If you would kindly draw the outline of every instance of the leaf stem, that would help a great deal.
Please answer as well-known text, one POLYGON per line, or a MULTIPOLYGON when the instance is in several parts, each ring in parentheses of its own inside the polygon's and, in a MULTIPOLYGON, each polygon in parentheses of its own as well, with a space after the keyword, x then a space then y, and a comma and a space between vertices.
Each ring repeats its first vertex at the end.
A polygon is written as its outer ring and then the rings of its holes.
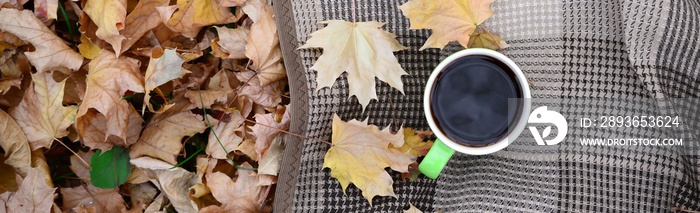
POLYGON ((484 27, 480 25, 478 26, 483 30, 489 35, 500 51, 501 53, 505 55, 505 51, 503 49, 500 45, 500 44, 495 38, 491 32, 484 27))
POLYGON ((202 105, 202 110, 209 129, 215 137, 218 143, 226 154, 227 157, 232 163, 235 168, 245 170, 257 170, 256 168, 252 168, 242 167, 238 166, 224 146, 220 140, 218 136, 215 131, 214 131, 206 112, 205 107, 204 109, 204 104, 201 92, 202 91, 198 89, 199 96, 201 105, 202 105))
POLYGON ((352 0, 351 3, 352 1, 352 21, 354 25, 356 22, 356 0, 352 0))
POLYGON ((260 123, 257 122, 246 118, 245 121, 248 122, 260 125, 266 127, 271 128, 284 133, 298 137, 303 138, 305 138, 321 142, 328 144, 332 146, 333 145, 331 142, 321 139, 316 138, 308 137, 298 134, 294 133, 281 129, 268 125, 260 123))

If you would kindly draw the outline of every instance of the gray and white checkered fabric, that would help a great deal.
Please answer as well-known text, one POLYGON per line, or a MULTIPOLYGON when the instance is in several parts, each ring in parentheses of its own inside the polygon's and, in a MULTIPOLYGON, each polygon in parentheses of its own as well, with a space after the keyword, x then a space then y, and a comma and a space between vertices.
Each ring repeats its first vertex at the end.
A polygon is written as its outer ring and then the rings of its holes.
MULTIPOLYGON (((700 155, 686 153, 698 150, 637 148, 583 147, 570 144, 562 144, 544 149, 534 145, 533 138, 523 138, 502 151, 486 156, 455 155, 437 181, 421 177, 417 182, 403 181, 393 172, 396 197, 375 197, 372 207, 353 185, 344 194, 337 180, 331 178, 328 171, 322 169, 324 155, 330 146, 311 140, 304 140, 297 166, 290 179, 279 178, 295 184, 285 196, 292 196, 290 206, 276 207, 279 211, 314 212, 399 212, 410 203, 427 213, 442 210, 447 212, 488 211, 498 212, 543 211, 614 211, 659 212, 681 209, 700 211, 700 155)), ((640 0, 594 1, 497 0, 491 5, 495 13, 484 25, 508 41, 510 46, 504 53, 519 65, 531 83, 533 98, 684 98, 700 96, 700 40, 700 3, 692 0, 667 1, 657 0, 646 1, 640 0)), ((287 3, 293 27, 281 28, 281 33, 288 33, 294 38, 284 51, 298 55, 298 71, 306 77, 304 101, 305 122, 296 122, 308 137, 330 140, 332 115, 337 114, 344 120, 369 118, 369 123, 383 127, 390 125, 428 129, 422 106, 422 93, 428 76, 441 59, 462 48, 452 43, 443 49, 418 50, 430 35, 429 30, 408 30, 409 22, 397 7, 407 0, 356 0, 357 21, 378 21, 387 23, 384 29, 397 35, 397 40, 409 49, 395 53, 402 66, 410 75, 403 77, 405 95, 382 82, 377 82, 378 101, 372 101, 364 113, 355 98, 347 98, 347 80, 342 76, 332 88, 316 89, 316 72, 309 70, 322 51, 305 49, 294 50, 306 41, 311 33, 323 27, 317 22, 332 19, 352 20, 352 4, 345 0, 292 0, 287 3)), ((691 120, 698 121, 698 103, 681 101, 674 103, 675 108, 691 120)), ((637 136, 658 136, 658 131, 628 133, 637 136)), ((586 131, 576 131, 571 134, 586 135, 586 131)), ((627 105, 618 107, 634 109, 635 105, 627 105)), ((659 109, 646 109, 652 113, 659 109)))

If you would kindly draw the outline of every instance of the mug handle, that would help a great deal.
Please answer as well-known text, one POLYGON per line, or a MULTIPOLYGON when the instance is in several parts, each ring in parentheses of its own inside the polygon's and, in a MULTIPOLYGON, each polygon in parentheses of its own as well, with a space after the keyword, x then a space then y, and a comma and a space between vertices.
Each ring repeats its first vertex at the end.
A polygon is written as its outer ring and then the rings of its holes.
POLYGON ((419 166, 419 170, 426 176, 432 179, 436 179, 452 156, 454 154, 455 150, 449 147, 443 143, 440 139, 436 139, 433 145, 425 157, 422 161, 419 166))

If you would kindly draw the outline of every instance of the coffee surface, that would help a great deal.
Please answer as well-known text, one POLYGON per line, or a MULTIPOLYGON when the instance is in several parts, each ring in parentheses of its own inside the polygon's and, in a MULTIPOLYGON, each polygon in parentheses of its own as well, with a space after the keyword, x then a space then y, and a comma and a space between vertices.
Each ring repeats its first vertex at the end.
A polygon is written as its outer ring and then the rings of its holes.
POLYGON ((431 109, 435 120, 441 131, 452 140, 467 146, 485 146, 500 140, 508 134, 508 124, 515 123, 517 106, 508 106, 508 98, 522 98, 522 93, 515 75, 507 65, 500 61, 487 56, 473 55, 460 58, 450 63, 436 79, 431 96, 431 109), (509 116, 509 107, 513 110, 509 116))

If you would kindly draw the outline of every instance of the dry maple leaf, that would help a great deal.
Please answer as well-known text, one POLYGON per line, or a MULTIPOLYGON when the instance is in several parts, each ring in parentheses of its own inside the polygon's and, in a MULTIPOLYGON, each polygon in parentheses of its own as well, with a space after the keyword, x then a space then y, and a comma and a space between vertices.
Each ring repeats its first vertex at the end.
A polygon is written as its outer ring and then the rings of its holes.
POLYGON ((212 158, 219 159, 227 159, 227 152, 235 151, 233 150, 240 145, 244 138, 245 134, 244 119, 238 111, 230 113, 231 117, 229 122, 221 122, 215 126, 209 136, 209 142, 205 150, 207 154, 211 155, 212 158))
MULTIPOLYGON (((173 165, 177 164, 176 157, 183 147, 181 141, 183 137, 192 135, 203 132, 208 127, 203 121, 202 116, 193 113, 189 111, 182 111, 182 112, 166 117, 159 119, 152 119, 145 128, 137 143, 132 146, 130 154, 131 158, 136 158, 142 156, 149 156, 163 160, 173 165)), ((212 117, 210 120, 214 120, 212 117)))
POLYGON ((393 52, 407 49, 395 40, 395 35, 380 29, 383 23, 377 22, 359 22, 355 23, 339 20, 322 21, 328 25, 324 28, 311 34, 311 38, 301 48, 323 48, 324 52, 310 69, 317 71, 317 90, 326 87, 331 87, 335 81, 343 72, 347 72, 348 87, 350 96, 356 96, 364 111, 371 99, 377 99, 375 81, 375 77, 387 83, 403 93, 403 84, 400 77, 407 74, 401 67, 393 52))
POLYGON ((54 140, 68 135, 68 128, 74 121, 77 109, 75 106, 64 107, 62 104, 64 93, 65 81, 57 82, 53 79, 51 73, 45 72, 41 73, 32 74, 32 86, 26 91, 23 99, 18 106, 12 109, 10 113, 25 133, 33 150, 45 147, 49 148, 54 140))
POLYGON ((35 0, 34 3, 34 10, 36 17, 37 17, 43 21, 48 21, 51 19, 56 19, 57 17, 58 5, 58 0, 35 0))
POLYGON ((433 134, 431 130, 423 131, 417 131, 412 128, 406 128, 403 133, 405 142, 403 146, 398 148, 392 146, 390 147, 395 148, 401 152, 408 152, 413 155, 417 157, 425 156, 432 146, 434 141, 423 141, 428 137, 433 134))
MULTIPOLYGON (((265 187, 257 186, 257 175, 254 171, 246 170, 238 170, 238 176, 235 182, 225 174, 218 172, 207 174, 206 173, 207 185, 210 189, 212 194, 218 201, 222 203, 222 207, 206 207, 209 208, 219 209, 223 212, 243 212, 248 213, 269 212, 269 210, 261 209, 261 205, 265 199, 264 194, 265 187)), ((247 163, 243 163, 241 166, 250 168, 252 166, 247 163)), ((202 211, 213 211, 212 209, 206 210, 202 211)))
POLYGON ((15 9, 7 8, 2 8, 0 11, 0 17, 9 17, 7 18, 0 18, 0 30, 15 35, 21 39, 31 43, 36 51, 24 53, 38 72, 44 72, 62 66, 74 70, 79 69, 82 65, 83 57, 65 44, 65 42, 57 36, 38 19, 34 15, 30 10, 19 11, 15 9))
MULTIPOLYGON (((98 56, 89 63, 89 74, 87 80, 86 93, 83 101, 79 108, 76 120, 76 127, 81 138, 86 145, 95 144, 101 144, 108 140, 110 136, 114 136, 120 139, 124 146, 128 146, 136 141, 128 140, 133 127, 132 122, 138 122, 140 117, 137 118, 132 115, 135 111, 131 105, 122 97, 127 91, 140 92, 144 92, 143 81, 143 77, 140 73, 139 68, 139 63, 137 60, 123 56, 117 57, 113 52, 106 50, 102 50, 98 56), (101 136, 102 139, 92 136, 87 135, 89 126, 94 126, 96 130, 101 126, 106 129, 101 136), (96 114, 102 114, 105 119, 95 118, 96 114), (100 120, 103 123, 93 123, 100 120), (89 114, 93 109, 96 111, 89 114), (90 139, 98 139, 95 141, 90 139)), ((104 147, 99 147, 105 151, 109 149, 111 145, 104 147)))
POLYGON ((95 208, 96 212, 119 212, 122 210, 126 210, 125 202, 120 194, 118 188, 112 189, 97 188, 91 184, 84 185, 68 188, 60 188, 60 191, 63 197, 63 209, 70 209, 76 207, 83 206, 87 208, 95 208))
POLYGON ((289 128, 290 122, 290 115, 288 110, 284 112, 281 122, 275 121, 274 117, 274 113, 262 114, 258 114, 254 115, 256 124, 251 128, 252 132, 256 136, 255 149, 257 153, 258 157, 257 159, 261 159, 267 152, 275 138, 282 133, 279 129, 285 130, 289 128))
POLYGON ((240 90, 240 95, 248 98, 252 100, 252 101, 265 107, 272 108, 276 107, 281 101, 281 95, 283 91, 285 85, 282 81, 278 81, 270 84, 266 86, 260 86, 260 80, 256 74, 252 72, 236 72, 236 77, 242 82, 247 82, 240 90))
POLYGON ((77 155, 71 155, 70 158, 70 168, 76 176, 89 185, 90 185, 91 181, 89 171, 90 173, 90 168, 82 162, 90 162, 91 158, 94 153, 93 151, 83 152, 84 151, 79 151, 78 150, 77 155))
POLYGON ((43 168, 37 167, 28 168, 27 176, 23 179, 19 185, 19 188, 17 192, 5 192, 3 195, 9 196, 5 207, 12 212, 49 212, 53 203, 56 188, 49 186, 45 180, 45 176, 43 168))
POLYGON ((172 169, 156 170, 157 179, 160 185, 161 192, 165 194, 177 212, 197 212, 197 206, 188 196, 190 188, 196 184, 196 179, 195 174, 180 167, 172 169))
MULTIPOLYGON (((144 112, 147 105, 150 111, 155 112, 155 111, 149 101, 150 99, 150 92, 157 87, 175 79, 179 78, 188 73, 189 72, 181 67, 184 62, 177 54, 175 50, 171 49, 167 49, 163 51, 160 47, 153 48, 153 51, 145 75, 145 82, 144 103, 141 111, 144 112)), ((163 111, 169 107, 164 106, 160 109, 163 111)))
POLYGON ((120 34, 120 30, 124 29, 126 15, 127 13, 127 0, 91 0, 87 1, 83 10, 98 27, 94 34, 111 45, 118 54, 121 50, 121 42, 126 38, 120 34))
POLYGON ((246 48, 246 39, 249 33, 249 30, 245 28, 237 28, 233 29, 224 27, 213 27, 217 30, 218 36, 211 43, 212 50, 212 54, 217 57, 224 59, 242 59, 246 58, 245 52, 246 48))
POLYGON ((282 135, 278 135, 273 141, 269 148, 265 154, 259 162, 258 171, 257 169, 259 175, 270 175, 277 176, 279 172, 280 166, 281 161, 284 148, 284 144, 282 135))
POLYGON ((127 51, 133 45, 145 34, 163 22, 159 14, 155 8, 168 6, 170 0, 140 0, 136 5, 132 12, 127 15, 125 21, 125 27, 120 32, 125 38, 120 44, 113 44, 113 46, 117 55, 127 51))
POLYGON ((432 33, 420 50, 428 48, 443 48, 448 42, 457 40, 463 47, 468 47, 468 43, 471 35, 477 27, 492 15, 494 14, 490 7, 492 0, 473 0, 469 1, 449 0, 412 0, 399 6, 405 16, 408 17, 411 23, 410 29, 431 29, 432 33))
POLYGON ((260 20, 256 22, 251 26, 250 33, 247 38, 245 48, 245 55, 253 61, 252 68, 258 72, 258 77, 260 80, 260 86, 266 86, 273 82, 286 78, 286 72, 282 63, 282 53, 280 47, 279 39, 277 35, 277 27, 273 15, 271 6, 265 4, 262 8, 260 20))
POLYGON ((132 106, 127 103, 120 103, 120 108, 122 104, 127 108, 124 120, 126 127, 124 139, 108 132, 113 128, 104 124, 109 122, 106 116, 93 109, 91 109, 84 115, 76 121, 76 125, 82 128, 78 130, 83 144, 94 149, 109 150, 116 144, 117 145, 124 144, 124 146, 134 144, 137 140, 141 131, 143 120, 137 111, 132 106))
POLYGON ((242 4, 241 9, 250 19, 250 20, 254 22, 254 23, 259 21, 260 19, 263 8, 267 3, 265 0, 247 0, 242 4))
POLYGON ((93 59, 98 56, 101 49, 98 45, 93 44, 85 35, 81 35, 80 39, 81 43, 78 46, 79 51, 82 56, 88 59, 93 59))
POLYGON ((15 171, 22 176, 26 176, 31 163, 30 147, 29 146, 28 140, 18 124, 7 114, 4 111, 0 110, 0 146, 4 150, 6 159, 3 163, 13 167, 15 171))
POLYGON ((201 27, 214 24, 226 24, 235 21, 235 18, 228 8, 220 7, 218 1, 214 0, 178 0, 177 3, 178 9, 167 22, 167 26, 171 28, 173 31, 180 32, 184 36, 192 38, 196 37, 201 27))
POLYGON ((368 125, 366 121, 362 122, 355 120, 344 122, 336 115, 334 114, 332 130, 332 145, 325 155, 323 167, 331 169, 331 176, 337 179, 341 185, 344 192, 350 183, 352 183, 361 190, 364 197, 372 204, 372 199, 376 196, 395 196, 392 186, 393 182, 392 177, 385 171, 385 167, 389 167, 393 170, 401 172, 408 172, 408 165, 412 163, 415 159, 411 154, 399 152, 399 151, 389 147, 390 144, 399 147, 403 146, 403 129, 400 129, 397 134, 392 134, 389 127, 380 131, 378 127, 373 125, 368 125))

